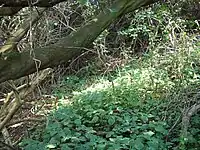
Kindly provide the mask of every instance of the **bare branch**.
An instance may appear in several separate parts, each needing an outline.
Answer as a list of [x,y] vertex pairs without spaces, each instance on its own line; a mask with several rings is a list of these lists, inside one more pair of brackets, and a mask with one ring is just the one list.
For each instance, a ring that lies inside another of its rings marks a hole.
[[182,135],[185,139],[187,136],[188,132],[188,128],[190,124],[190,120],[193,115],[199,111],[200,111],[200,104],[198,103],[193,105],[189,108],[187,108],[183,115],[182,122]]
[[[35,64],[35,59],[39,60],[41,65],[38,69],[41,70],[49,67],[53,67],[62,63],[66,63],[66,62],[70,63],[70,60],[79,55],[83,52],[83,47],[87,47],[91,45],[91,44],[99,35],[103,31],[116,19],[121,16],[126,12],[127,8],[132,8],[132,10],[138,9],[142,6],[151,2],[155,2],[155,0],[117,0],[111,7],[111,8],[101,12],[96,18],[92,20],[87,24],[81,28],[77,31],[66,37],[62,39],[56,43],[43,48],[38,48],[34,49],[34,58],[31,56],[29,51],[25,51],[21,53],[13,52],[6,55],[2,57],[0,55],[0,83],[7,80],[20,78],[20,77],[28,75],[37,71]],[[114,12],[109,10],[115,10]]]
[[4,45],[0,49],[0,56],[1,54],[7,52],[5,53],[11,52],[11,51],[16,49],[16,46],[21,39],[22,39],[29,29],[30,27],[30,22],[33,25],[34,24],[40,19],[42,15],[41,14],[45,11],[44,7],[43,9],[41,9],[39,14],[38,15],[38,11],[33,12],[32,16],[30,17],[22,23],[22,24],[18,29],[18,30],[12,33],[11,34],[10,38],[8,38],[8,39]]

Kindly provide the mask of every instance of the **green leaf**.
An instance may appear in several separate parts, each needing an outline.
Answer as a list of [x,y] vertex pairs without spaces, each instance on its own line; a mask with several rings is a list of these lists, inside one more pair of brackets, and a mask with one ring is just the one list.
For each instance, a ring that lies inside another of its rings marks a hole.
[[107,132],[106,137],[106,138],[110,138],[113,134],[114,136],[114,132]]
[[97,123],[99,121],[99,117],[98,116],[94,116],[92,120],[91,119],[91,123]]
[[149,147],[149,150],[159,149],[158,148],[158,147],[160,143],[156,142],[158,141],[152,140],[154,141],[148,141],[147,143]]
[[79,4],[86,5],[88,2],[88,0],[77,0],[81,3]]
[[98,150],[104,150],[106,146],[106,144],[100,143],[102,144],[98,144],[97,147]]
[[52,144],[48,144],[46,147],[50,149],[56,148],[56,145]]
[[115,150],[120,150],[121,148],[120,144],[113,144],[112,148]]
[[117,10],[113,8],[114,9],[109,9],[111,13],[116,13],[117,11]]
[[49,142],[50,144],[48,145],[59,145],[60,143],[60,141],[55,137],[57,136],[53,136],[50,140]]
[[109,117],[108,122],[109,125],[113,125],[115,122],[115,118],[116,117],[113,116]]
[[75,121],[74,119],[74,123],[78,126],[82,125],[81,124],[81,120],[80,119],[76,119]]
[[154,132],[150,131],[142,133],[145,135],[147,135],[151,136],[155,134]]
[[155,130],[158,132],[165,134],[166,132],[166,130],[163,126],[159,125],[155,127]]
[[62,144],[61,146],[61,150],[71,150],[71,148],[67,146],[69,145],[65,144]]
[[144,149],[144,145],[142,139],[141,138],[137,138],[134,142],[134,147],[138,150],[143,150]]
[[147,116],[142,114],[141,119],[143,122],[147,122],[148,121],[148,117]]
[[79,138],[75,137],[71,137],[71,141],[74,143],[78,143],[80,141]]
[[122,138],[121,140],[120,138],[120,143],[124,144],[128,144],[130,139],[128,138]]

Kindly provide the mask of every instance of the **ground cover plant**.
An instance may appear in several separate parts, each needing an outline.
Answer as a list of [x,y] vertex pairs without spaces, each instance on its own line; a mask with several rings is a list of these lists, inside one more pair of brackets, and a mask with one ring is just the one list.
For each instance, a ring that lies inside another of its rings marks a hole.
[[[82,150],[82,149],[113,150],[125,149],[142,150],[187,149],[198,149],[200,145],[199,113],[193,115],[190,120],[191,124],[187,127],[188,129],[187,134],[183,133],[182,117],[186,109],[196,103],[199,103],[198,92],[200,82],[198,61],[200,57],[199,40],[196,34],[186,32],[189,31],[196,31],[199,27],[196,21],[187,20],[181,17],[176,16],[180,11],[174,13],[169,4],[158,4],[147,9],[136,12],[129,25],[118,32],[118,36],[131,41],[126,43],[123,50],[119,51],[122,59],[129,59],[128,63],[123,66],[117,66],[110,72],[106,74],[98,73],[96,62],[89,62],[88,67],[83,69],[76,75],[64,77],[60,82],[58,87],[54,89],[54,94],[59,97],[60,104],[59,108],[53,111],[48,117],[46,125],[38,133],[37,131],[28,139],[22,141],[21,146],[25,149],[59,149],[63,150],[72,149]],[[109,34],[102,34],[96,41],[96,45],[99,50],[105,56],[109,55],[105,42],[106,38]],[[143,55],[133,56],[130,48],[139,50]],[[141,45],[145,50],[140,51]],[[97,46],[101,45],[101,49]],[[88,76],[81,76],[84,74]]]
[[[192,49],[190,55],[187,53],[183,55],[177,54],[177,57],[172,56],[170,53],[163,56],[167,62],[163,61],[159,63],[160,57],[152,55],[143,56],[143,60],[136,59],[132,62],[114,73],[104,77],[90,76],[86,78],[75,76],[68,77],[63,79],[61,88],[55,89],[55,94],[60,96],[60,108],[52,112],[48,118],[48,122],[41,132],[31,136],[31,139],[24,140],[22,143],[25,149],[142,149],[176,149],[174,148],[190,149],[199,147],[199,138],[198,133],[199,117],[197,113],[192,119],[193,123],[191,125],[188,136],[182,139],[181,130],[181,121],[180,117],[185,106],[199,100],[195,100],[195,92],[199,86],[198,71],[189,62],[184,60],[193,59],[194,53],[196,58],[197,49]],[[181,69],[181,74],[183,78],[174,78],[168,71],[168,67],[171,67],[171,62],[176,61],[180,57],[182,58]],[[68,103],[68,98],[71,98],[71,103]],[[70,95],[68,89],[73,90]],[[184,93],[186,91],[189,93]]]
[[[84,53],[73,60],[69,60],[66,66],[58,68],[54,70],[54,76],[58,76],[48,90],[43,89],[38,92],[47,94],[50,90],[51,92],[49,96],[55,99],[54,103],[42,119],[42,123],[38,123],[38,127],[32,127],[27,132],[28,134],[21,139],[17,143],[21,149],[28,150],[122,150],[166,150],[170,149],[193,150],[198,150],[200,146],[200,103],[199,99],[200,79],[200,66],[199,62],[200,58],[199,21],[198,14],[194,15],[193,9],[197,9],[197,2],[183,1],[178,2],[170,1],[165,1],[156,3],[150,6],[142,8],[124,15],[113,23],[96,38],[89,48],[84,48]],[[112,5],[104,1],[81,1],[82,5],[76,2],[72,3],[63,3],[64,5],[57,6],[51,10],[52,15],[47,14],[46,23],[41,23],[30,33],[33,41],[26,45],[34,51],[35,46],[43,47],[52,43],[56,43],[61,38],[82,26],[81,21],[90,23],[91,18],[103,8]],[[68,22],[65,13],[71,13],[75,15],[76,21]],[[34,115],[44,115],[39,108],[40,102],[35,102],[36,108]],[[43,100],[47,103],[48,99],[44,96]],[[23,42],[20,48],[23,49]],[[45,29],[41,28],[45,25]],[[68,26],[72,26],[69,30]]]

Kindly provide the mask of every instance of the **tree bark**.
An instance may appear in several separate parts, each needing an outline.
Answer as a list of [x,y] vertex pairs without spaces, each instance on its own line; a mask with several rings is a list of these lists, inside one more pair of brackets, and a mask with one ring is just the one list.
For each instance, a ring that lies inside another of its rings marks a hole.
[[24,21],[18,29],[19,30],[15,31],[12,33],[11,34],[10,38],[7,39],[5,44],[0,48],[0,56],[1,54],[4,55],[6,53],[12,52],[12,50],[16,50],[16,46],[17,44],[24,36],[28,31],[30,28],[30,22],[33,25],[40,19],[43,13],[46,9],[43,8],[33,12],[31,17],[30,17]]
[[23,8],[21,7],[0,7],[0,16],[11,16],[15,14]]
[[77,56],[81,54],[83,50],[83,47],[87,47],[98,37],[100,33],[104,30],[116,19],[127,11],[127,9],[135,10],[142,6],[155,2],[155,0],[117,0],[110,9],[103,11],[97,16],[87,24],[81,28],[77,32],[73,32],[73,33],[67,37],[62,39],[55,44],[48,46],[44,48],[38,48],[33,50],[34,55],[30,55],[30,51],[26,51],[21,53],[14,52],[7,54],[9,55],[0,56],[0,83],[12,79],[16,79],[26,75],[28,75],[42,69],[49,67],[53,67],[57,65],[62,63],[69,62],[72,58]]

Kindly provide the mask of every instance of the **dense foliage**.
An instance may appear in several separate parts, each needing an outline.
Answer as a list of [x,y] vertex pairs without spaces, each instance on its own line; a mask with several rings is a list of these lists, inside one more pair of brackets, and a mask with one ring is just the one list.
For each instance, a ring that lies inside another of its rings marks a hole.
[[[191,72],[187,70],[189,66],[184,67],[186,78],[182,80],[177,79],[173,80],[169,77],[167,71],[162,67],[150,66],[149,61],[155,61],[154,57],[150,58],[147,56],[140,64],[138,60],[132,61],[139,64],[135,67],[132,63],[124,68],[117,71],[117,75],[102,78],[94,76],[89,76],[86,78],[74,76],[64,78],[59,87],[55,89],[55,93],[60,99],[60,108],[52,112],[45,127],[31,136],[31,139],[24,140],[22,144],[25,149],[142,149],[169,149],[177,147],[179,142],[183,142],[183,145],[190,148],[199,146],[199,116],[195,115],[192,119],[191,133],[187,141],[182,141],[181,136],[180,123],[172,132],[168,132],[180,116],[181,112],[178,108],[184,107],[185,95],[181,95],[190,86],[185,84],[185,90],[180,86],[180,82],[194,85],[194,81],[198,88],[199,82],[194,77]],[[70,105],[68,98],[73,97]],[[196,86],[189,89],[194,92]],[[187,103],[192,103],[193,99],[192,97]],[[71,90],[74,91],[72,95]]]
[[[157,4],[149,8],[135,12],[134,14],[129,14],[128,26],[119,29],[115,38],[121,38],[126,39],[122,50],[119,46],[118,48],[121,58],[129,61],[125,66],[117,66],[111,72],[102,75],[98,68],[98,63],[102,61],[101,56],[99,60],[89,62],[88,66],[84,68],[76,75],[64,77],[54,90],[54,94],[59,98],[60,106],[49,115],[45,126],[32,134],[30,138],[23,140],[20,145],[26,150],[34,150],[59,149],[63,150],[72,149],[79,150],[86,149],[108,150],[131,149],[135,150],[197,149],[200,147],[200,119],[199,112],[192,117],[187,137],[182,136],[182,130],[181,118],[185,108],[190,107],[192,104],[199,103],[198,90],[200,86],[200,72],[199,68],[200,50],[199,37],[197,34],[199,31],[199,25],[197,20],[193,19],[189,20],[180,15],[182,10],[176,9],[180,6],[165,3],[163,4]],[[102,55],[109,55],[109,48],[105,41],[109,35],[109,31],[106,31],[93,43]],[[133,49],[140,53],[137,57],[133,56]]]

